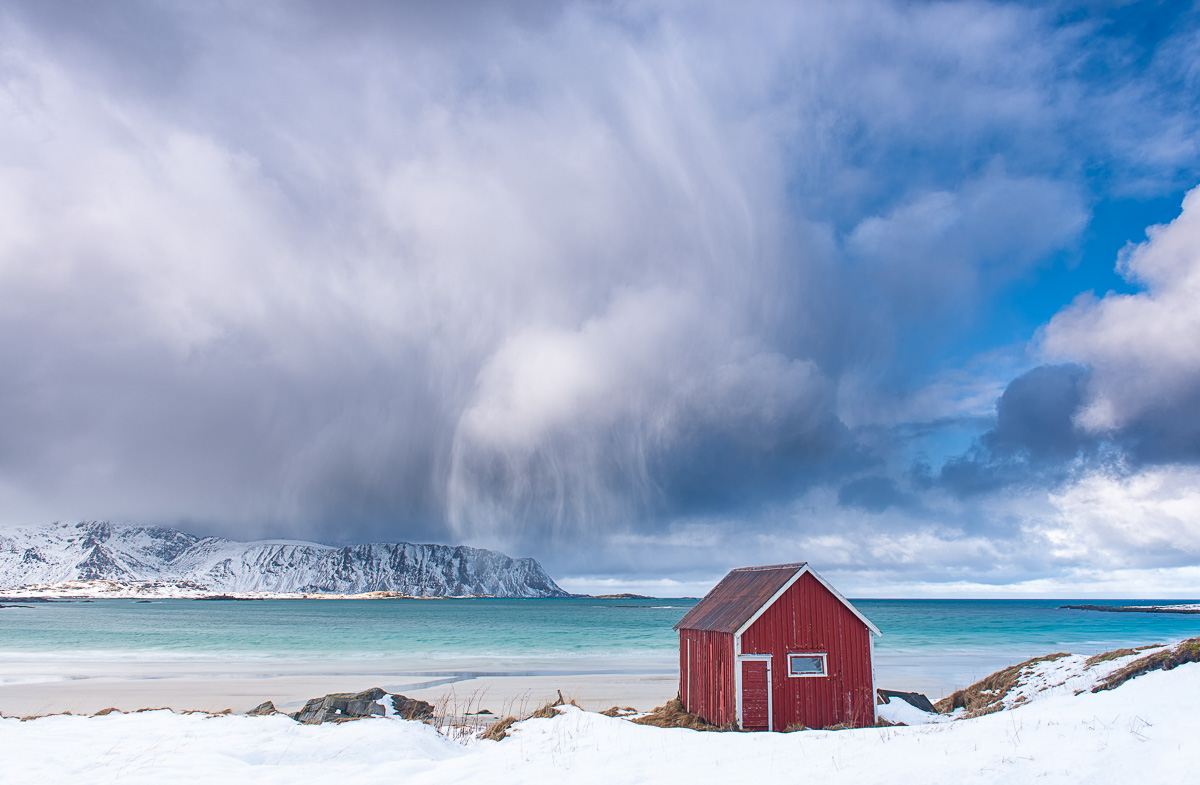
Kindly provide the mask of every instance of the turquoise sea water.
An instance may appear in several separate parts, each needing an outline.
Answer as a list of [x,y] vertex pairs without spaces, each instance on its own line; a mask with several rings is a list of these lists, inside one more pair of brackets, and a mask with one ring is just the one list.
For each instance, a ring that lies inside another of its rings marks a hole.
[[[154,601],[110,600],[39,603],[27,608],[0,608],[0,661],[31,658],[72,661],[233,659],[244,660],[413,660],[450,669],[467,662],[506,672],[536,672],[549,668],[667,671],[674,668],[677,638],[672,628],[695,600],[382,600]],[[1057,651],[1088,654],[1124,646],[1163,642],[1200,635],[1200,615],[1127,614],[1058,610],[1071,600],[862,600],[852,602],[885,633],[876,643],[876,659],[883,686],[890,680],[897,686],[961,685],[1021,659]],[[1149,604],[1153,601],[1121,600],[1110,604]]]

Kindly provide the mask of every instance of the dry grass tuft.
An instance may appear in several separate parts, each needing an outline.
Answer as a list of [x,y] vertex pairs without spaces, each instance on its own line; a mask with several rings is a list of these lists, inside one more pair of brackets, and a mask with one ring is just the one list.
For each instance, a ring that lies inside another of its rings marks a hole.
[[614,706],[609,709],[599,712],[601,715],[609,717],[619,717],[638,713],[636,709],[632,707],[622,707]]
[[64,711],[64,712],[36,715],[26,715],[19,718],[19,722],[24,722],[54,716],[75,716],[69,711]]
[[701,731],[711,731],[734,730],[733,726],[716,726],[698,716],[685,711],[679,698],[677,697],[656,708],[646,716],[630,720],[634,723],[664,728],[685,728]]
[[1133,648],[1123,648],[1091,656],[1085,662],[1086,666],[1090,668],[1101,663],[1136,654],[1147,649],[1156,648],[1162,644],[1155,644]]
[[457,741],[463,741],[474,738],[496,723],[488,721],[492,715],[478,715],[478,709],[486,694],[486,690],[478,690],[461,697],[452,689],[433,704],[426,704],[431,708],[419,716],[415,715],[405,718],[417,719],[437,729],[442,735]]
[[1085,663],[1088,668],[1104,662],[1135,654],[1135,650],[1130,648],[1119,649],[1094,655],[1086,659]]
[[558,715],[557,707],[565,705],[571,705],[580,708],[574,699],[565,699],[559,689],[557,700],[546,704],[532,713],[527,719],[552,718]]
[[933,704],[939,713],[947,714],[961,708],[965,710],[965,718],[972,718],[989,714],[1004,708],[1004,699],[1019,682],[1021,677],[1031,671],[1033,666],[1042,662],[1054,661],[1071,655],[1061,652],[1031,659],[992,674],[984,679]]
[[516,717],[510,715],[494,723],[488,727],[479,738],[486,740],[500,741],[508,735],[509,728],[517,721]]
[[1130,680],[1149,672],[1159,670],[1171,670],[1183,664],[1200,661],[1200,636],[1182,642],[1172,649],[1159,652],[1140,658],[1112,673],[1090,691],[1094,693],[1113,689]]
[[120,710],[114,707],[109,707],[101,710],[97,712],[91,716],[106,716],[112,713],[122,713]]
[[558,704],[552,703],[547,703],[547,704],[533,712],[527,719],[531,719],[552,718],[557,716],[559,712],[555,709]]
[[[530,714],[526,715],[521,719],[530,719],[553,718],[559,715],[558,707],[568,705],[579,707],[573,697],[568,699],[564,697],[559,689],[557,700],[548,703]],[[498,741],[506,737],[512,725],[520,720],[515,716],[509,715],[503,719],[493,723],[480,734],[479,738]]]

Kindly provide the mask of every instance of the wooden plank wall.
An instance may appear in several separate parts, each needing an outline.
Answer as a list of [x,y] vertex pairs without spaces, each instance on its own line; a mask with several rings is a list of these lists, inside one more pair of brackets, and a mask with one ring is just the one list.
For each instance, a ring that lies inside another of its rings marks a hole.
[[689,712],[700,716],[717,726],[736,721],[736,700],[734,684],[733,640],[731,634],[708,631],[680,629],[680,697],[685,709]]

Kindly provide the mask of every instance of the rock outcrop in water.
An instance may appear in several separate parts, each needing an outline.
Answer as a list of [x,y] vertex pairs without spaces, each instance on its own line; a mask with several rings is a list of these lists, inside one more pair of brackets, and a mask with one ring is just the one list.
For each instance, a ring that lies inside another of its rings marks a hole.
[[416,596],[487,596],[517,598],[568,597],[533,558],[515,559],[498,552],[468,547],[404,543],[376,543],[336,548],[308,542],[281,541],[237,542],[215,537],[199,537],[169,528],[116,525],[105,522],[85,522],[0,531],[0,587],[18,587],[36,583],[55,584],[73,580],[156,581],[190,582],[213,592],[291,592],[354,594],[369,592],[392,592]]

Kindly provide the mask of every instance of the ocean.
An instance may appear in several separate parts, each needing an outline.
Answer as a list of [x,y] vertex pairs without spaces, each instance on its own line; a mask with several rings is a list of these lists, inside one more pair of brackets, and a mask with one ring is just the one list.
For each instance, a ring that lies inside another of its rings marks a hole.
[[[300,672],[312,662],[327,670],[342,662],[347,668],[453,682],[457,675],[482,672],[506,676],[584,673],[674,673],[678,638],[672,628],[696,600],[495,600],[467,600],[369,600],[159,601],[107,600],[42,603],[0,610],[0,684],[29,678],[30,662],[69,666],[46,672],[71,673],[95,665],[121,663],[136,669],[138,661],[180,664],[251,663],[257,673]],[[1059,610],[1071,600],[852,600],[885,633],[875,643],[879,687],[923,690],[936,697],[1015,662],[1056,651],[1089,654],[1120,647],[1163,642],[1200,635],[1200,615],[1138,614]],[[1113,600],[1109,604],[1153,604],[1148,600]]]

